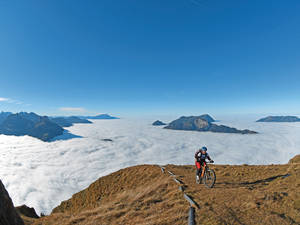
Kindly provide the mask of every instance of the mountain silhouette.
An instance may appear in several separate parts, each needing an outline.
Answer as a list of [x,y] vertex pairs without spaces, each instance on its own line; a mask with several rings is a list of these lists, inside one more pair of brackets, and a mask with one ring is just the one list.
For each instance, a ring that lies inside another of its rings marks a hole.
[[295,116],[267,116],[269,117],[262,118],[256,121],[257,122],[300,122],[300,118],[299,118]]
[[100,115],[92,116],[81,116],[78,118],[85,119],[119,119],[118,117],[114,117],[109,115],[110,114],[98,114]]
[[32,112],[28,113],[26,112],[22,112],[14,114],[10,112],[0,112],[0,134],[9,135],[22,136],[26,135],[34,137],[44,141],[66,140],[74,138],[81,138],[81,136],[71,134],[69,131],[63,129],[63,127],[69,127],[76,123],[85,123],[89,124],[92,123],[91,121],[74,116],[66,117],[53,117],[41,116],[37,114]]
[[20,113],[12,114],[7,117],[0,125],[0,134],[20,136],[27,135],[37,138],[43,141],[48,141],[55,137],[63,134],[64,129],[60,126],[53,122],[46,116],[40,116],[34,113],[28,113],[22,112]]
[[238,130],[238,129],[222,125],[217,125],[210,122],[202,118],[207,118],[211,121],[212,120],[208,117],[198,116],[191,116],[187,117],[183,116],[171,122],[168,126],[164,127],[166,129],[178,130],[199,131],[205,132],[209,131],[211,132],[226,133],[230,133],[251,134],[255,134],[258,132],[247,130]]
[[161,122],[163,121],[158,120],[152,123],[153,126],[159,126],[166,125],[166,123]]
[[69,127],[76,123],[92,123],[92,122],[86,119],[82,119],[78,117],[74,116],[69,116],[71,117],[52,117],[50,118],[51,120],[52,121],[59,125],[63,127]]

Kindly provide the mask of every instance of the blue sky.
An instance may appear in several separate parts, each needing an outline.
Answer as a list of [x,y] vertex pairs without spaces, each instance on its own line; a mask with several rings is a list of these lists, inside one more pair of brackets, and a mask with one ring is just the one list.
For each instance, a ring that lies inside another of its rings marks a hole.
[[296,0],[283,1],[255,0],[248,1],[194,0],[90,0],[86,1],[56,0],[42,1],[38,0],[16,1],[0,0],[0,111],[34,111],[39,113],[52,115],[109,113],[119,115],[183,114],[187,115],[205,113],[219,114],[246,113],[300,114],[300,25],[300,2]]

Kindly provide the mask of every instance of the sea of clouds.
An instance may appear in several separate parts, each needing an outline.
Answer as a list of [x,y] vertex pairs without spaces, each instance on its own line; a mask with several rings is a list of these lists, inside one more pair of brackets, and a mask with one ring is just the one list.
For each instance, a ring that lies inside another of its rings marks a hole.
[[[278,164],[285,163],[296,154],[300,154],[300,123],[255,123],[253,118],[224,117],[219,123],[242,129],[250,129],[260,132],[256,135],[226,134],[206,132],[178,131],[164,129],[152,126],[153,119],[93,120],[94,124],[78,124],[67,129],[72,133],[82,137],[68,140],[59,140],[47,143],[27,136],[20,137],[0,135],[0,177],[10,194],[15,205],[25,204],[36,209],[38,213],[48,213],[63,200],[69,199],[73,194],[85,188],[100,177],[125,167],[141,164],[194,164],[194,152],[203,145],[207,146],[210,154],[217,164]],[[104,142],[105,138],[113,139],[113,142]]]

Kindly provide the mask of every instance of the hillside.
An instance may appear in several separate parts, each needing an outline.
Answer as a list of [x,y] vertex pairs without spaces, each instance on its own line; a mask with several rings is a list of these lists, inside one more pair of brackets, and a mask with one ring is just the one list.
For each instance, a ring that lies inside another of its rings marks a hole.
[[[291,160],[289,164],[281,165],[254,166],[244,165],[231,166],[227,165],[211,165],[217,174],[217,179],[214,189],[206,189],[203,184],[195,184],[195,167],[191,165],[185,166],[167,165],[166,170],[171,171],[182,183],[185,193],[192,197],[199,207],[196,207],[196,224],[300,224],[300,159],[299,155]],[[153,165],[143,165],[126,168],[99,179],[84,190],[76,194],[70,199],[63,202],[53,210],[51,215],[37,219],[25,220],[26,224],[42,225],[67,224],[89,225],[100,224],[183,224],[187,223],[189,204],[183,197],[183,193],[178,188],[179,186],[167,172],[162,173],[160,167]]]
[[48,225],[53,224],[60,225],[73,224],[92,225],[99,224],[103,225],[116,224],[182,224],[187,221],[187,212],[188,204],[181,196],[176,183],[170,181],[169,177],[161,174],[161,170],[158,166],[144,165],[123,169],[110,175],[101,178],[92,184],[86,189],[76,194],[69,200],[64,202],[59,206],[55,208],[50,216],[44,217],[37,220],[33,225],[46,224]]

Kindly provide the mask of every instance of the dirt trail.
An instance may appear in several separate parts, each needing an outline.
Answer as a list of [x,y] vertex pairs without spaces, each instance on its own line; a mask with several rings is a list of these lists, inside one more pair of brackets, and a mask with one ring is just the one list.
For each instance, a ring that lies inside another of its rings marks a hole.
[[299,170],[296,168],[291,169],[291,165],[250,166],[246,165],[239,166],[217,165],[211,165],[210,167],[215,170],[217,178],[216,183],[213,189],[208,189],[202,184],[196,184],[195,179],[195,170],[194,166],[179,166],[169,165],[165,168],[174,173],[184,184],[185,192],[194,198],[199,206],[196,210],[196,223],[199,224],[300,224],[300,187]]

